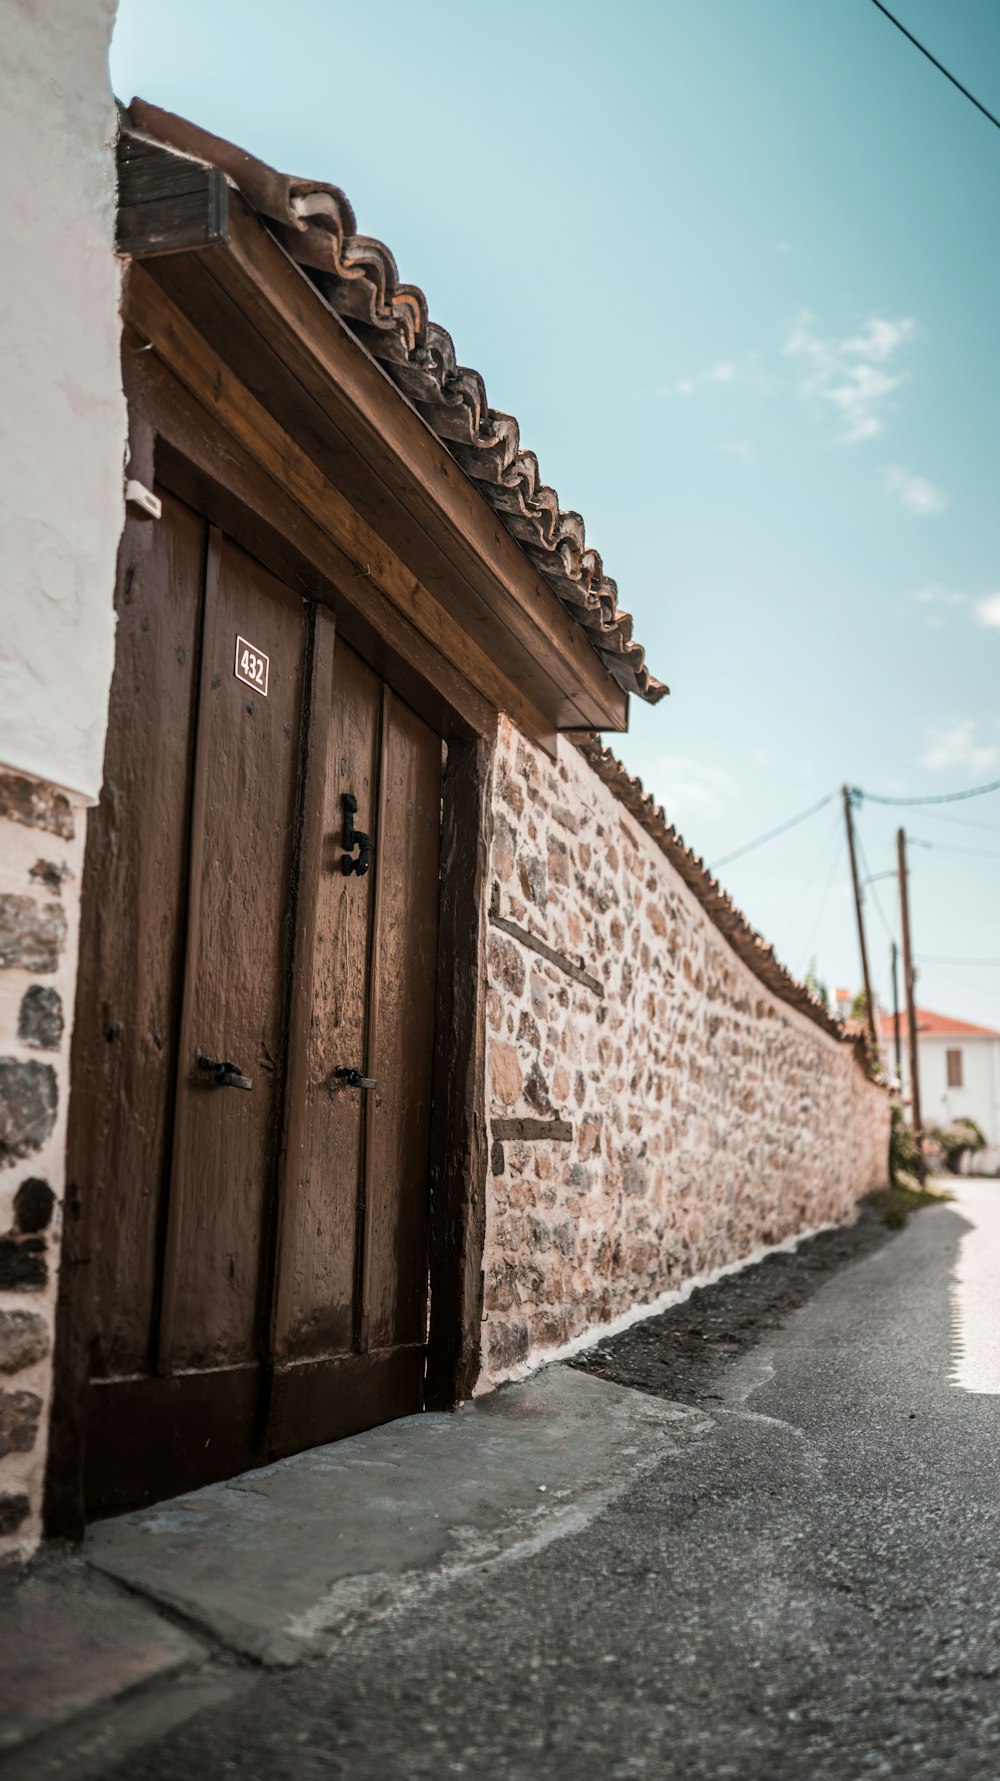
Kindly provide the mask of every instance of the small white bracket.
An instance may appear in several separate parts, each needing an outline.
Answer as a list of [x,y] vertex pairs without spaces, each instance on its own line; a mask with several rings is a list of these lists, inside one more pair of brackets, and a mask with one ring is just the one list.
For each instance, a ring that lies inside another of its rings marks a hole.
[[137,480],[129,479],[125,485],[125,500],[127,505],[133,508],[138,516],[154,519],[160,519],[162,512],[162,504],[159,497]]

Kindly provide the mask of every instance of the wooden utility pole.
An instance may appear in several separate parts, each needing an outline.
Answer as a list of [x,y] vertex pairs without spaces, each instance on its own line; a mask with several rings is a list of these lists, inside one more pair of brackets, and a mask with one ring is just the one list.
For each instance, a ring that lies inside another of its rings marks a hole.
[[897,850],[901,916],[904,982],[907,1017],[908,1055],[911,1096],[911,1119],[914,1133],[919,1136],[922,1130],[919,1084],[917,1033],[914,987],[915,979],[910,931],[906,839],[904,829],[897,830]]
[[878,1042],[875,1005],[872,990],[863,917],[863,896],[858,871],[853,821],[852,795],[849,787],[845,785],[842,789],[845,819],[857,921],[860,952],[866,1004],[866,1023],[868,1030],[873,1060],[877,1060]]
[[902,1066],[898,971],[898,946],[894,940],[891,945],[891,964],[893,1003],[893,1021],[896,1074],[898,1080],[902,1081]]

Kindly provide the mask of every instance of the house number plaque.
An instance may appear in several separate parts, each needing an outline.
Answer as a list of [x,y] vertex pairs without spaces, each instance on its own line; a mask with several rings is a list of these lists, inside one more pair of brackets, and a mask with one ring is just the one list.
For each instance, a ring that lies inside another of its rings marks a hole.
[[265,697],[268,693],[269,657],[241,636],[237,636],[235,658],[235,675],[237,679],[258,691]]

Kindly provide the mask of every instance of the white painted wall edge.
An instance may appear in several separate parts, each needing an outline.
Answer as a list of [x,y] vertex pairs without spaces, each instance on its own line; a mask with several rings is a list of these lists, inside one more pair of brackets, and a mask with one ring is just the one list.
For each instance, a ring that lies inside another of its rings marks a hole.
[[120,264],[115,252],[117,118],[107,65],[117,0],[23,0],[5,9],[0,44],[0,207],[6,223],[3,301],[4,343],[0,373],[0,754],[17,771],[94,802],[100,791],[115,638],[114,573],[123,524],[127,421],[120,366]]
[[801,1244],[826,1231],[852,1228],[832,1221],[809,1228],[774,1245],[760,1245],[744,1257],[702,1274],[692,1276],[679,1287],[665,1292],[652,1301],[634,1306],[607,1323],[593,1326],[565,1344],[538,1350],[510,1368],[500,1369],[490,1378],[479,1378],[473,1392],[473,1397],[485,1396],[499,1385],[523,1380],[544,1366],[563,1361],[671,1308],[686,1301],[696,1289],[712,1286],[723,1278],[743,1271],[772,1255],[792,1252]]

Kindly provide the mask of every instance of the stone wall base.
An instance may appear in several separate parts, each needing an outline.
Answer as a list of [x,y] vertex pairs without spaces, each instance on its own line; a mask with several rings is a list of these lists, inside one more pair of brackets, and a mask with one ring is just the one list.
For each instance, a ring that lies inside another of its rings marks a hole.
[[79,910],[85,828],[85,803],[54,786],[0,766],[0,1554],[29,1555],[40,1538],[64,1187],[70,1041],[76,982]]

